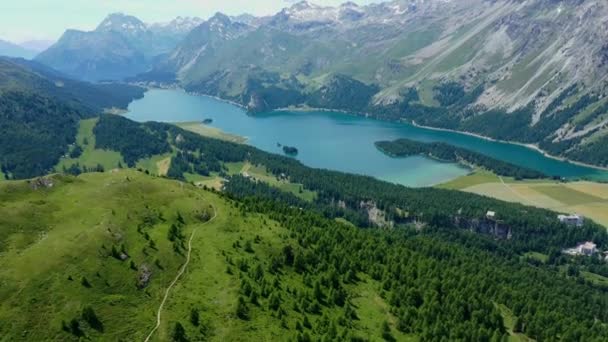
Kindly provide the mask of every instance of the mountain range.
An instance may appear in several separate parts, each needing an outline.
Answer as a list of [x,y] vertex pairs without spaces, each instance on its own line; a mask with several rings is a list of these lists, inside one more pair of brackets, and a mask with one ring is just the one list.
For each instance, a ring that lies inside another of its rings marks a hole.
[[74,77],[89,81],[110,80],[117,80],[134,75],[148,70],[158,57],[171,51],[184,36],[202,21],[197,18],[187,18],[179,17],[168,23],[147,24],[134,17],[119,13],[111,14],[102,21],[94,31],[87,32],[75,30],[67,30],[57,43],[36,57],[36,60]]
[[336,7],[321,6],[302,1],[271,16],[259,17],[248,15],[232,17],[219,13],[206,21],[190,25],[151,51],[145,47],[160,39],[159,30],[132,17],[112,14],[92,33],[68,31],[57,44],[39,56],[37,60],[70,74],[92,80],[127,77],[141,73],[130,80],[150,85],[176,85],[191,91],[220,97],[240,103],[254,113],[286,107],[319,107],[363,113],[389,120],[406,121],[428,126],[469,132],[497,139],[533,144],[553,154],[597,165],[608,165],[608,103],[605,95],[608,54],[603,18],[608,17],[608,4],[599,0],[509,0],[499,1],[477,0],[399,0],[364,6],[349,2]]
[[33,49],[4,40],[0,40],[0,56],[13,57],[31,59],[38,53]]
[[[505,33],[516,43],[528,36],[529,46],[512,45],[524,57],[534,53],[545,30],[559,30],[543,22],[526,34],[529,20],[552,21],[555,7],[561,14],[591,6],[582,26],[601,21],[602,9],[593,1],[412,0],[360,7],[350,2],[339,7],[322,7],[303,2],[270,17],[217,15],[197,25],[180,18],[171,24],[148,25],[130,16],[112,15],[91,34],[72,31],[36,61],[0,56],[0,340],[5,341],[598,341],[608,341],[608,231],[588,217],[569,222],[557,212],[477,194],[437,187],[415,189],[361,175],[308,167],[295,158],[266,152],[247,144],[226,141],[168,123],[133,121],[115,113],[145,93],[145,88],[114,82],[90,83],[75,77],[96,79],[132,77],[134,83],[179,87],[240,102],[253,112],[291,106],[332,108],[394,120],[403,120],[558,146],[569,133],[559,134],[565,121],[603,118],[602,67],[594,67],[598,75],[585,74],[586,66],[570,67],[561,59],[564,81],[539,85],[545,98],[559,94],[543,108],[540,95],[510,106],[506,97],[494,104],[483,100],[514,75],[532,80],[538,68],[513,71],[525,60],[513,59],[512,69],[485,69],[469,76],[491,41],[482,41],[482,27],[509,26]],[[525,183],[491,174],[520,177],[525,171],[449,145],[400,140],[376,144],[388,155],[424,154],[439,159],[472,163],[479,170],[455,183],[484,185],[488,176],[501,180],[495,191],[516,194],[531,204],[551,200],[559,211],[591,206],[607,199],[601,184],[586,182]],[[40,62],[52,54],[72,58],[71,77]],[[146,63],[145,73],[134,76],[132,53]],[[592,129],[573,148],[582,148],[592,138],[602,141]],[[548,68],[545,54],[526,63]],[[420,65],[410,72],[405,66],[415,55]],[[503,73],[504,79],[489,80],[480,76]],[[522,26],[510,25],[518,16],[526,16]],[[592,47],[590,33],[578,47]],[[599,158],[602,150],[581,154]],[[169,47],[179,31],[183,38]],[[462,48],[462,60],[451,55]],[[406,165],[402,173],[418,172]]]

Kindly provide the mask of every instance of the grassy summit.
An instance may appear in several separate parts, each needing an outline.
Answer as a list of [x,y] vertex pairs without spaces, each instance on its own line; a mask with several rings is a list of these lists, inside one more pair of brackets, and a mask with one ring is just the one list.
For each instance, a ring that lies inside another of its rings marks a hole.
[[[172,339],[178,321],[192,340],[208,337],[218,341],[237,340],[280,340],[304,318],[292,309],[296,304],[290,291],[309,291],[306,278],[289,269],[271,275],[268,270],[274,258],[282,255],[284,246],[297,244],[283,226],[267,217],[240,211],[238,205],[215,194],[179,182],[151,177],[139,172],[122,170],[117,172],[84,174],[78,177],[49,176],[49,183],[38,188],[24,181],[3,183],[0,187],[0,226],[16,228],[2,231],[0,238],[0,323],[1,335],[8,340],[76,340],[78,334],[97,340],[144,340],[156,323],[156,312],[166,289],[173,280],[185,259],[187,242],[194,230],[192,257],[186,271],[171,291],[162,313],[160,329],[153,335],[152,341],[164,341]],[[366,291],[354,301],[365,305],[359,315],[370,318],[354,329],[369,337],[380,336],[382,321],[392,319],[371,281],[365,281],[357,285]],[[237,309],[243,282],[250,282],[259,293],[256,300],[246,298],[247,317],[238,318]],[[342,310],[338,308],[320,310],[328,317],[337,317]],[[86,308],[91,308],[101,324],[91,323]],[[280,296],[280,310],[268,308]],[[205,224],[214,208],[218,219]],[[322,315],[309,315],[313,325]],[[260,278],[250,280],[250,272]],[[149,283],[144,282],[145,274],[149,274]]]

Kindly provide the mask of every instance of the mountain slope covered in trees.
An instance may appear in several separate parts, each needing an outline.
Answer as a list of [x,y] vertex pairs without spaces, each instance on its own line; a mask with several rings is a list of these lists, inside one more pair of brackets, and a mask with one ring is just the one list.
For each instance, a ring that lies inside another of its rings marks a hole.
[[[472,132],[490,137],[535,144],[554,154],[599,165],[606,165],[605,149],[595,142],[604,138],[608,121],[606,110],[606,61],[604,19],[608,13],[608,3],[599,0],[567,1],[494,1],[476,0],[454,1],[432,0],[426,1],[399,0],[365,6],[347,3],[335,8],[301,2],[272,16],[244,20],[217,15],[197,28],[147,74],[141,76],[138,80],[158,84],[177,84],[191,91],[218,96],[238,102],[253,111],[266,111],[288,106],[322,107],[368,113],[377,117],[411,121],[431,126]],[[348,94],[361,94],[353,98]]]
[[[7,339],[114,340],[143,340],[155,325],[157,309],[167,288],[183,262],[192,236],[192,255],[188,269],[171,291],[161,316],[161,324],[151,340],[231,340],[243,338],[255,340],[365,340],[418,338],[423,341],[450,339],[499,341],[509,335],[520,338],[523,334],[541,341],[557,339],[599,341],[606,338],[606,296],[603,290],[575,275],[548,265],[534,264],[509,253],[502,242],[463,232],[402,227],[397,230],[366,230],[323,217],[312,211],[290,208],[281,203],[248,196],[230,198],[177,182],[126,170],[109,173],[90,173],[77,177],[55,176],[29,182],[0,183],[0,196],[6,204],[0,208],[0,224],[4,227],[22,227],[18,230],[3,230],[0,236],[0,273],[4,279],[0,294],[0,328]],[[90,209],[75,212],[73,202]],[[505,317],[516,317],[508,325]]]
[[94,85],[70,79],[55,71],[39,64],[19,59],[0,58],[0,141],[0,165],[3,178],[20,179],[43,175],[53,170],[59,159],[70,151],[69,145],[74,143],[78,126],[81,119],[91,117],[111,108],[126,108],[133,99],[143,96],[143,88],[126,85],[112,84]]

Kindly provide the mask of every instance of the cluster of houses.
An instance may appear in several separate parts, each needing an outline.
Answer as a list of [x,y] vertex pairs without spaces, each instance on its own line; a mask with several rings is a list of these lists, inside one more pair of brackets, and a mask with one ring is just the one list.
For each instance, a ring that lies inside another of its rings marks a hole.
[[[574,256],[594,256],[600,252],[597,247],[595,243],[591,241],[580,243],[580,244],[573,248],[570,248],[563,250],[563,253]],[[572,214],[568,215],[558,215],[558,220],[562,223],[574,227],[582,227],[584,224],[584,217],[580,215],[576,214]],[[603,254],[604,260],[608,261],[608,251]]]

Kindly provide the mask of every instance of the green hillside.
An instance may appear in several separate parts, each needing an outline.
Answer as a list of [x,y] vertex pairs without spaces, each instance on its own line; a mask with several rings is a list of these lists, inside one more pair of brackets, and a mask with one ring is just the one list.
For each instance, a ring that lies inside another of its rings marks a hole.
[[[549,315],[557,332],[592,339],[607,334],[602,326],[593,323],[606,299],[599,290],[548,270],[513,261],[473,246],[466,247],[436,233],[416,234],[409,230],[386,232],[360,229],[305,212],[262,201],[238,201],[179,182],[149,176],[138,172],[125,170],[105,173],[92,173],[75,177],[51,176],[34,182],[6,182],[0,185],[0,227],[21,227],[0,235],[0,277],[4,283],[0,291],[0,328],[3,340],[75,340],[79,338],[113,341],[143,340],[152,332],[151,341],[186,340],[240,341],[261,340],[431,340],[440,335],[469,340],[500,340],[509,333],[514,316],[507,308],[524,313],[534,306],[536,313],[526,313],[527,332],[533,336],[550,338],[552,332],[544,332],[542,315]],[[166,292],[166,296],[159,327],[155,332],[156,314]],[[192,251],[184,274],[175,281],[187,258],[189,245]],[[543,288],[543,299],[533,294]]]
[[[165,123],[138,123],[111,114],[81,121],[74,147],[83,147],[80,156],[61,160],[67,171],[79,176],[55,175],[24,181],[2,181],[0,192],[0,340],[104,340],[197,341],[295,340],[400,341],[472,340],[499,341],[506,339],[571,340],[600,341],[608,337],[604,278],[608,277],[608,266],[596,259],[565,257],[559,251],[583,241],[594,241],[602,251],[608,246],[606,229],[587,219],[583,227],[569,227],[559,223],[554,212],[455,191],[436,189],[411,189],[367,177],[309,168],[291,158],[266,153],[249,146],[208,138]],[[496,211],[499,225],[492,229],[485,218],[488,210]],[[159,173],[161,163],[171,179],[148,175]],[[109,167],[90,167],[105,162]]]
[[[88,167],[95,167],[98,163],[106,167],[116,167],[116,154],[112,155],[100,153],[84,146],[86,127],[80,127],[80,135],[77,140],[80,119],[89,119],[109,109],[126,108],[133,99],[143,96],[144,89],[135,86],[116,84],[93,84],[72,80],[49,68],[30,61],[0,57],[0,160],[2,179],[22,179],[43,175],[53,171],[60,159],[67,156],[73,159],[78,159],[81,150],[94,154],[86,161],[94,164]],[[92,130],[94,121],[86,121]],[[94,145],[94,139],[88,133]]]

